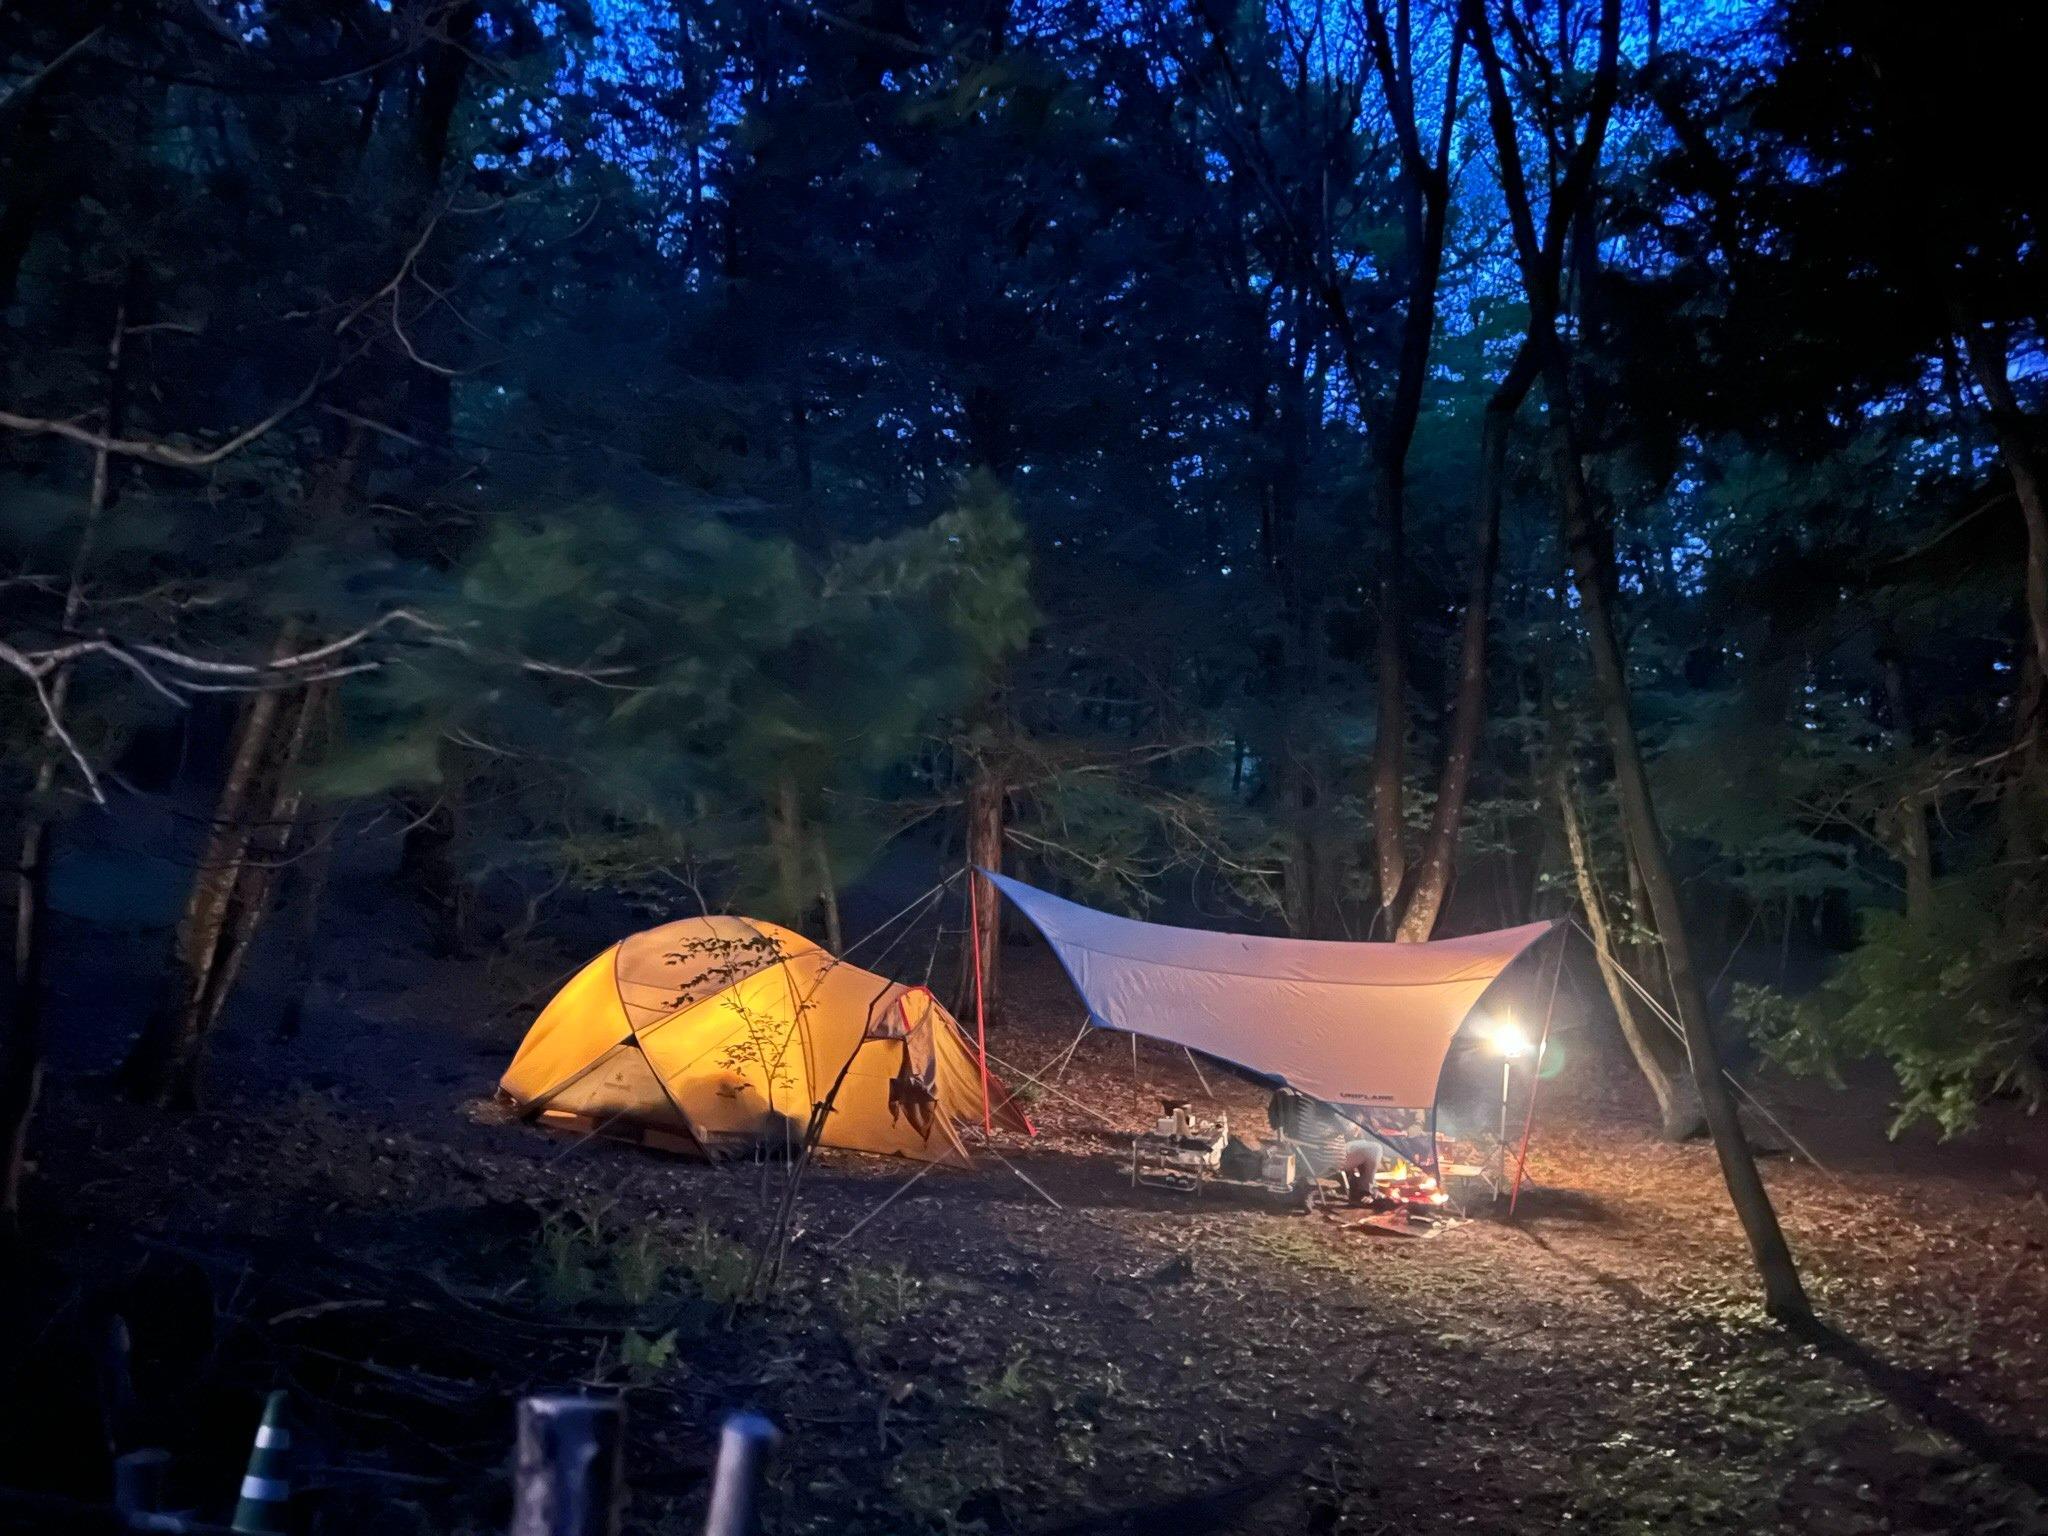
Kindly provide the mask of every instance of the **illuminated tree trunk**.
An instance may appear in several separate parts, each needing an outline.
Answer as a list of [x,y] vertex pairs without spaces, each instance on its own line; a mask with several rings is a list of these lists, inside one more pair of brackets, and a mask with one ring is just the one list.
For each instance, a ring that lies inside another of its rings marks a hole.
[[[217,1012],[221,964],[235,950],[233,917],[258,812],[269,808],[265,796],[281,718],[289,715],[282,690],[267,689],[252,695],[243,705],[234,735],[228,772],[216,801],[174,947],[174,984],[152,1014],[122,1070],[129,1094],[145,1102],[191,1107],[196,1101],[197,1064],[203,1035]],[[273,652],[288,655],[298,626],[288,623]],[[289,718],[283,719],[287,739],[293,732]]]
[[[970,917],[961,952],[960,1011],[971,1009],[975,1000],[977,954],[982,995],[991,1014],[996,1009],[1000,992],[1000,896],[992,884],[978,875],[969,874],[974,893],[969,905]],[[964,809],[965,855],[969,867],[1002,873],[1005,836],[1006,787],[995,765],[978,761],[967,786]]]
[[1560,759],[1553,769],[1553,795],[1558,807],[1577,889],[1602,979],[1626,1043],[1658,1105],[1662,1135],[1670,1141],[1688,1140],[1706,1131],[1702,1108],[1688,1073],[1670,1071],[1642,1023],[1621,974],[1603,896],[1597,884],[1568,766]]
[[174,1104],[196,1104],[205,1050],[222,1010],[239,979],[252,944],[268,916],[282,862],[294,840],[303,795],[294,781],[313,721],[324,707],[325,688],[314,688],[295,700],[273,733],[274,759],[266,764],[263,816],[252,828],[244,848],[229,910],[216,941],[219,951],[202,992],[193,1001],[190,1011],[191,1024],[171,1067],[169,1097]]
[[1569,557],[1600,710],[1608,735],[1622,810],[1663,949],[1692,1072],[1725,1181],[1764,1286],[1766,1309],[1783,1320],[1812,1316],[1793,1258],[1741,1126],[1713,1036],[1705,992],[1695,971],[1676,880],[1670,866],[1633,720],[1629,690],[1610,604],[1607,563],[1570,428],[1562,361],[1554,354],[1545,371],[1553,471],[1560,500],[1562,529]]

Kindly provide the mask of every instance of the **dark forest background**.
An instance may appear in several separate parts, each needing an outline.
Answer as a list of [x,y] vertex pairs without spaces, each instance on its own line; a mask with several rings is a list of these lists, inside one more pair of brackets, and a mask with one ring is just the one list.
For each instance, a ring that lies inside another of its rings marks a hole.
[[[0,819],[19,872],[0,1094],[11,1209],[46,1039],[50,873],[68,844],[141,799],[184,807],[200,850],[123,1085],[164,1103],[198,1098],[208,1034],[259,944],[310,976],[335,849],[381,837],[449,952],[520,943],[577,891],[622,892],[662,913],[744,909],[843,943],[840,896],[904,839],[1115,907],[1325,938],[1420,940],[1574,910],[1672,1136],[1700,1125],[1683,1052],[1614,968],[1644,976],[1678,1019],[1816,1073],[1875,1054],[1895,1069],[1899,1114],[1962,1131],[1989,1096],[2043,1092],[2043,682],[2048,630],[2040,181],[2012,163],[2034,141],[2044,21],[2016,6],[1678,4],[1616,0],[608,0],[66,0],[0,15]],[[1720,988],[1696,950],[1826,959],[1763,970],[1795,986]],[[1001,996],[991,917],[974,936]]]

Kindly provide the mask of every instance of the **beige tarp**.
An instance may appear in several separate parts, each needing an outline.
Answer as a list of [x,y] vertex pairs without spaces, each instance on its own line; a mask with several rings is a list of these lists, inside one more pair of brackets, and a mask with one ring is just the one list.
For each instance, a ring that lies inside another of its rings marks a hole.
[[1094,910],[997,874],[993,881],[1051,942],[1097,1024],[1183,1045],[1279,1079],[1303,1093],[1341,1106],[1425,1108],[1434,1105],[1443,1064],[1454,1036],[1488,987],[1522,952],[1556,925],[1548,922],[1421,944],[1325,942],[1203,931],[1146,923]]

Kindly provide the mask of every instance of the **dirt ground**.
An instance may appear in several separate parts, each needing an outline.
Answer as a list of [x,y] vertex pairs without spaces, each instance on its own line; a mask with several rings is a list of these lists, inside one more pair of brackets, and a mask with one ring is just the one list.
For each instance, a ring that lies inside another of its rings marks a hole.
[[[1265,1090],[1146,1043],[1134,1089],[1127,1037],[1090,1035],[1034,1110],[1041,1136],[989,1149],[972,1172],[934,1171],[847,1237],[912,1171],[897,1162],[828,1153],[804,1185],[788,1270],[771,1302],[731,1305],[784,1174],[778,1166],[704,1166],[496,1122],[481,1103],[564,958],[553,950],[493,964],[428,960],[357,912],[371,958],[329,973],[301,1038],[269,1044],[259,1007],[220,1046],[208,1110],[182,1118],[118,1106],[83,1054],[53,1081],[40,1134],[30,1233],[49,1256],[10,1302],[15,1388],[0,1426],[5,1482],[103,1498],[108,1447],[170,1446],[186,1504],[222,1515],[265,1389],[290,1385],[302,1429],[301,1512],[315,1530],[447,1533],[503,1529],[513,1400],[525,1391],[604,1383],[628,1394],[632,1531],[696,1531],[716,1424],[730,1407],[757,1406],[785,1429],[766,1514],[771,1533],[1593,1531],[2048,1532],[2048,1203],[2030,1135],[1945,1152],[1888,1147],[1837,1102],[1790,1120],[1832,1169],[1775,1157],[1768,1176],[1830,1335],[1795,1338],[1764,1319],[1709,1148],[1655,1143],[1625,1079],[1586,1037],[1544,1092],[1528,1190],[1511,1225],[1486,1205],[1427,1241],[1372,1237],[1247,1196],[1133,1190],[1127,1133],[1163,1094],[1222,1104],[1237,1127],[1263,1137]],[[1080,1009],[1042,951],[1012,948],[1010,1014],[990,1040],[1000,1064],[1038,1074],[1069,1045]],[[0,1505],[0,1527],[54,1527]]]

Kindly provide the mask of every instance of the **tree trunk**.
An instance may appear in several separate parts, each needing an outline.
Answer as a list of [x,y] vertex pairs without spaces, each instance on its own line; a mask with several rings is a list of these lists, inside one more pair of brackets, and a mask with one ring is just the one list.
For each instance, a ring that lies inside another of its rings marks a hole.
[[1339,892],[1340,858],[1328,811],[1324,753],[1316,727],[1300,719],[1302,711],[1290,706],[1291,721],[1284,726],[1280,741],[1279,798],[1288,846],[1282,889],[1283,917],[1292,935],[1326,940],[1344,935]]
[[1610,604],[1607,563],[1567,417],[1569,397],[1561,358],[1554,351],[1545,368],[1553,468],[1560,500],[1562,532],[1569,555],[1600,708],[1610,744],[1623,813],[1663,949],[1692,1072],[1727,1187],[1763,1283],[1767,1311],[1783,1321],[1812,1315],[1791,1253],[1739,1121],[1712,1032],[1705,993],[1695,971],[1676,880],[1670,865],[1633,721],[1630,695]]
[[[1932,913],[1934,874],[1929,808],[1926,796],[1916,789],[1900,797],[1887,816],[1892,834],[1888,841],[1901,865],[1904,878],[1907,922],[1916,929],[1924,927]],[[1888,649],[1881,658],[1886,700],[1894,732],[1909,751],[1915,743],[1914,725],[1902,662]]]
[[[11,1021],[0,1046],[0,1227],[11,1232],[18,1218],[29,1128],[40,1091],[44,1061],[42,1026],[49,820],[43,806],[54,787],[55,769],[53,756],[38,768],[33,796],[27,809],[16,876],[16,913]],[[66,693],[61,677],[52,691],[52,708],[63,709]]]
[[836,881],[827,844],[821,831],[811,837],[817,872],[818,898],[826,933],[826,946],[835,956],[844,950],[844,935]]
[[[332,868],[336,828],[307,827],[294,795],[280,848],[276,883],[285,887],[279,907],[284,919],[284,989],[273,1034],[279,1042],[296,1038],[302,1025],[307,998],[313,985],[324,900]],[[303,735],[295,760],[300,761],[326,744],[333,728],[333,684],[322,685],[311,691],[305,705]]]
[[[1282,886],[1283,914],[1292,932],[1309,937],[1329,937],[1335,929],[1330,850],[1326,846],[1320,761],[1322,736],[1309,703],[1321,672],[1324,644],[1304,577],[1298,539],[1299,513],[1310,453],[1309,424],[1314,412],[1301,363],[1301,349],[1289,342],[1289,362],[1276,390],[1280,404],[1271,421],[1276,447],[1275,462],[1262,496],[1261,543],[1276,584],[1280,611],[1278,675],[1273,686],[1277,727],[1269,742],[1266,760],[1275,766],[1276,797],[1288,842]],[[1264,408],[1255,408],[1254,420],[1265,421]],[[1299,317],[1289,333],[1300,331]]]
[[771,852],[775,868],[777,920],[799,925],[811,904],[815,883],[810,879],[800,793],[794,777],[785,773],[776,781],[775,796],[768,815]]
[[[482,0],[421,0],[415,15],[428,41],[421,51],[414,127],[417,156],[414,182],[416,217],[424,217],[440,193],[454,139],[453,128],[478,54],[476,34],[485,9]],[[405,383],[406,410],[418,437],[437,452],[450,451],[454,426],[455,378],[443,370],[415,367]],[[454,277],[430,245],[415,256],[419,274],[437,290],[453,286]],[[432,329],[413,337],[428,357],[434,355]]]
[[1515,416],[1535,379],[1535,350],[1525,341],[1505,379],[1487,403],[1481,433],[1480,503],[1474,567],[1460,646],[1457,687],[1436,804],[1424,849],[1414,871],[1410,893],[1394,936],[1402,942],[1422,942],[1430,938],[1449,888],[1466,799],[1486,717],[1487,637],[1492,591],[1497,571],[1508,437]]
[[[959,1013],[971,1009],[975,1000],[976,957],[979,953],[981,994],[992,1017],[1000,995],[1000,896],[993,885],[978,875],[969,874],[975,894],[970,904],[970,919],[961,954]],[[966,863],[971,867],[1001,873],[1003,866],[1007,790],[995,765],[978,760],[966,791],[964,810]]]
[[232,895],[230,912],[220,927],[220,952],[210,965],[203,993],[191,1001],[190,1014],[196,1026],[173,1061],[168,1088],[169,1102],[183,1106],[196,1105],[206,1050],[217,1021],[240,976],[248,954],[271,908],[271,899],[284,858],[295,838],[302,795],[293,781],[314,718],[324,706],[324,688],[314,688],[289,705],[289,726],[280,723],[272,737],[277,755],[264,765],[264,816],[249,832]]
[[1383,931],[1392,926],[1406,872],[1404,784],[1405,774],[1406,692],[1403,620],[1405,541],[1403,506],[1405,476],[1401,465],[1383,461],[1376,476],[1382,528],[1381,567],[1377,584],[1378,616],[1375,653],[1377,702],[1372,806],[1380,927]]
[[0,196],[0,311],[13,306],[21,269],[49,203],[53,179],[62,179],[63,158],[57,153],[53,135],[66,110],[60,105],[53,112],[48,90],[32,95],[11,126],[10,168],[18,172]]
[[[1432,154],[1423,142],[1413,92],[1415,72],[1412,35],[1404,5],[1393,28],[1381,4],[1367,4],[1362,10],[1370,53],[1388,103],[1400,159],[1398,187],[1402,239],[1393,259],[1406,291],[1392,386],[1369,435],[1382,537],[1376,645],[1377,719],[1373,776],[1373,814],[1380,931],[1392,937],[1408,875],[1405,842],[1405,505],[1407,460],[1422,405],[1435,326],[1451,191],[1449,175],[1453,126],[1459,110],[1458,78],[1464,43],[1455,36],[1448,62],[1443,110]],[[1340,286],[1326,275],[1326,293],[1354,388],[1362,390],[1374,371],[1362,366],[1357,334]]]
[[1559,810],[1575,882],[1603,982],[1627,1046],[1658,1104],[1661,1132],[1666,1140],[1677,1142],[1697,1137],[1706,1129],[1697,1091],[1687,1073],[1670,1071],[1641,1023],[1620,972],[1602,895],[1597,884],[1568,767],[1561,755],[1553,768],[1553,794]]
[[1951,305],[1952,320],[1960,332],[1971,370],[1988,404],[1992,428],[2012,482],[2027,534],[2024,583],[2029,632],[2037,668],[2048,677],[2048,486],[2027,417],[2021,409],[2009,378],[2008,343],[2002,331],[1990,331],[1972,322],[1960,303]]
[[[2033,808],[2048,797],[2048,786],[2043,783],[2043,752],[2039,723],[2043,710],[2044,674],[2031,647],[2023,648],[2017,685],[2013,698],[2013,738],[2010,763],[1998,795],[2001,859],[2015,866],[2036,858],[2040,851],[2041,829]],[[2030,900],[2030,885],[2022,880],[2011,883],[2011,904]],[[2025,915],[2015,911],[2016,921]]]
[[[251,811],[264,804],[266,769],[284,710],[285,696],[279,689],[252,694],[243,707],[234,736],[229,769],[216,803],[174,946],[174,983],[152,1014],[123,1067],[122,1078],[128,1093],[142,1102],[192,1107],[193,1063],[209,1021],[208,1000],[215,986],[215,971],[232,943],[231,921],[253,833]],[[288,622],[273,651],[278,657],[289,653],[298,625]]]
[[401,842],[398,875],[427,911],[433,950],[446,957],[461,957],[469,952],[468,897],[458,855],[462,832],[463,769],[455,750],[444,742],[441,753],[441,794],[420,810],[415,796],[402,797],[401,805],[415,812]]
[[[290,828],[275,825],[288,784],[323,689],[296,692],[267,687],[246,697],[233,738],[228,772],[218,795],[173,950],[173,976],[119,1073],[125,1090],[137,1100],[186,1108],[194,1106],[204,1040],[226,999],[267,902],[272,868],[256,871],[259,890],[244,891],[252,843],[259,838],[272,863],[290,839]],[[302,508],[308,528],[331,527],[341,518],[371,443],[365,426],[352,422],[335,453],[323,462]],[[295,619],[285,621],[273,646],[273,660],[288,655],[303,636],[303,625]],[[248,899],[259,902],[252,915]]]
[[[60,760],[57,730],[67,710],[72,673],[66,666],[58,670],[48,686],[50,718],[45,727],[42,754],[25,807],[17,868],[11,1021],[0,1044],[0,1231],[11,1231],[18,1218],[28,1133],[39,1096],[44,1067],[43,982],[48,943],[47,891],[51,838],[50,802],[55,792]],[[62,612],[64,630],[75,628],[84,604],[84,579],[93,559],[103,518],[111,499],[111,460],[103,447],[94,451],[84,519],[72,562]],[[117,436],[121,425],[121,361],[127,313],[125,304],[117,305],[108,349],[105,436]]]
[[1653,994],[1658,996],[1675,1017],[1676,1007],[1665,956],[1656,932],[1656,924],[1643,875],[1628,828],[1625,824],[1621,830],[1633,936],[1616,951],[1627,954],[1637,980]]
[[[288,875],[288,893],[285,899],[287,956],[285,968],[288,990],[282,1002],[275,1034],[278,1040],[295,1039],[301,1030],[308,998],[314,986],[319,960],[320,928],[334,854],[334,836],[331,829],[317,834],[314,843],[296,848],[297,861]],[[298,827],[303,845],[304,823]]]
[[1886,819],[1892,835],[1886,839],[1902,869],[1905,897],[1905,914],[1908,924],[1916,929],[1924,929],[1931,915],[1934,899],[1934,876],[1927,807],[1920,795],[1912,794],[1901,798],[1891,809]]
[[814,460],[809,414],[801,388],[791,387],[788,399],[789,438],[796,491],[793,524],[799,540],[808,549],[821,552],[830,544],[830,533],[815,488]]

